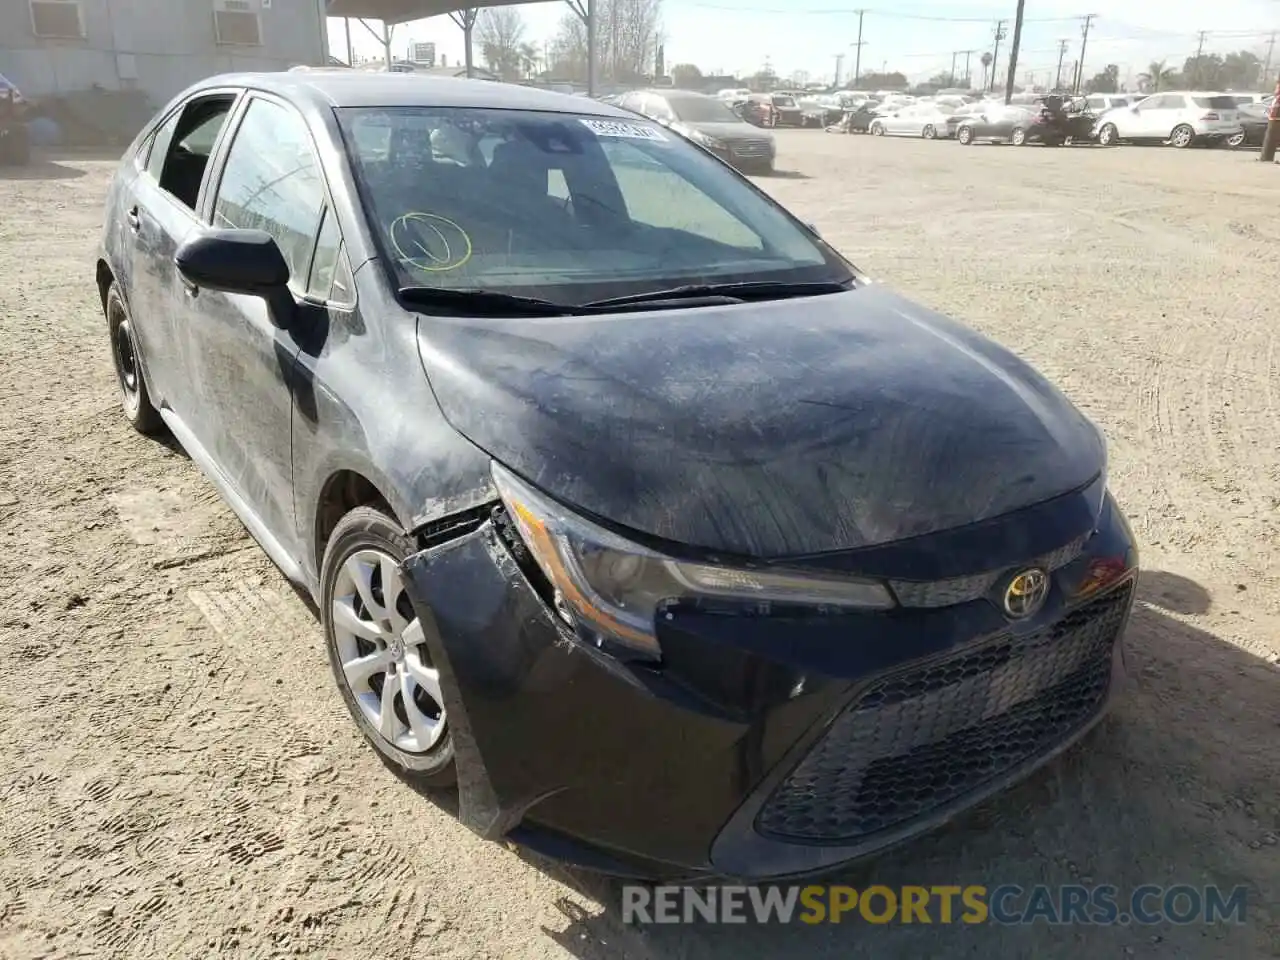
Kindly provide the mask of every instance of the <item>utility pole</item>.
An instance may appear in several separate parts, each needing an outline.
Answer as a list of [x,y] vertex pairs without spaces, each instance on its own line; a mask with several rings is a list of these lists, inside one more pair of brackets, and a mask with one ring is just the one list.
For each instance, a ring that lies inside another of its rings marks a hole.
[[1262,71],[1261,84],[1263,87],[1269,81],[1272,57],[1277,35],[1275,32],[1271,32],[1267,47],[1267,53]]
[[965,71],[963,87],[967,90],[971,90],[971,55],[978,51],[972,50],[961,51],[965,56]]
[[835,71],[834,86],[838,87],[841,85],[842,71],[842,66],[845,56],[843,53],[835,55]]
[[860,63],[862,48],[864,44],[863,37],[863,21],[866,10],[856,10],[858,17],[858,28],[857,41],[855,45],[855,65],[853,81],[855,88],[860,77]]
[[1067,39],[1059,39],[1059,46],[1057,68],[1055,78],[1054,91],[1060,90],[1061,85],[1061,75],[1062,65],[1069,42]]
[[998,69],[999,57],[999,48],[1001,40],[1005,38],[1005,25],[1007,21],[1003,20],[998,20],[995,28],[991,70],[989,80],[988,91],[994,91]]
[[952,56],[951,70],[949,75],[951,87],[955,85],[955,74],[958,51],[953,51]]
[[1198,33],[1198,44],[1194,62],[1195,64],[1194,79],[1192,84],[1193,88],[1198,89],[1201,85],[1201,78],[1203,74],[1202,60],[1203,50],[1205,41],[1208,31],[1200,30]]
[[1017,0],[1013,37],[1011,41],[1011,53],[1006,77],[1005,106],[1010,105],[1016,80],[1017,61],[1020,47],[1025,8],[1025,0]]
[[1078,94],[1083,82],[1083,74],[1088,37],[1093,19],[1097,18],[1096,14],[1084,15],[1082,29],[1082,46],[1072,86],[1072,94]]

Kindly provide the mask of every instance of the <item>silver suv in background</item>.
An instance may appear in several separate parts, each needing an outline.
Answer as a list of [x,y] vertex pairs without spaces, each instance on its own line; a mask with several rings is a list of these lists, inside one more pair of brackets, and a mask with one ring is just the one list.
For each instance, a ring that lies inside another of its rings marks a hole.
[[1098,142],[1107,147],[1122,141],[1167,143],[1177,148],[1186,148],[1197,142],[1221,143],[1242,131],[1237,102],[1232,95],[1212,92],[1177,91],[1154,94],[1128,107],[1117,107],[1107,111],[1098,118],[1095,129]]

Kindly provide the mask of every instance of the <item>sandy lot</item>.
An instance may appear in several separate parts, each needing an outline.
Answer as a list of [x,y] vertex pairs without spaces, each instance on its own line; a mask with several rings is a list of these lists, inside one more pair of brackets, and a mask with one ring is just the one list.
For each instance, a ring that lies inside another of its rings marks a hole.
[[474,839],[447,810],[398,783],[360,742],[332,688],[316,621],[180,451],[134,436],[120,416],[91,269],[109,161],[66,158],[0,176],[0,564],[8,588],[0,617],[0,957],[273,957],[725,957],[1258,957],[1280,955],[1280,558],[1275,289],[1280,289],[1280,169],[1220,150],[1000,148],[808,133],[781,135],[784,175],[761,182],[868,271],[927,304],[959,315],[1032,360],[1107,429],[1111,443],[1111,481],[1142,543],[1146,573],[1129,639],[1134,675],[1116,711],[1085,743],[1027,783],[945,830],[854,872],[851,883],[977,883],[1248,884],[1249,920],[1243,927],[1045,927],[624,928],[615,887]]

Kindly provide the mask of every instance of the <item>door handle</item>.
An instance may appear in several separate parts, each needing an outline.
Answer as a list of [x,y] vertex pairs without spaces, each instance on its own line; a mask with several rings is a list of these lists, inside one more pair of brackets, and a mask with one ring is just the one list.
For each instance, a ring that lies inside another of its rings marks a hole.
[[139,209],[136,205],[127,212],[126,217],[127,222],[131,230],[135,232],[139,231],[140,225]]

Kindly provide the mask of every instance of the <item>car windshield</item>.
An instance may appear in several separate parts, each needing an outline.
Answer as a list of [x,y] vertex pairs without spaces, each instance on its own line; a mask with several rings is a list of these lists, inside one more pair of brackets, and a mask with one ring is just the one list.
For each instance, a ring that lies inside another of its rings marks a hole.
[[1193,101],[1197,107],[1209,109],[1234,109],[1237,105],[1235,98],[1225,95],[1219,95],[1215,96],[1201,96],[1193,97]]
[[772,99],[775,106],[784,107],[790,107],[795,105],[794,99],[788,95],[774,95]]
[[697,284],[763,281],[785,283],[846,282],[853,278],[850,266],[791,216],[709,154],[648,120],[542,112],[461,108],[340,108],[338,115],[367,214],[398,287],[424,286],[497,292],[573,304]]
[[738,117],[720,100],[709,97],[679,96],[669,96],[665,99],[678,120],[691,123],[710,122],[739,122]]

